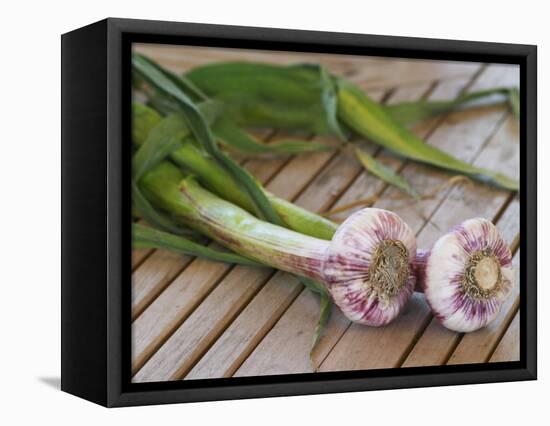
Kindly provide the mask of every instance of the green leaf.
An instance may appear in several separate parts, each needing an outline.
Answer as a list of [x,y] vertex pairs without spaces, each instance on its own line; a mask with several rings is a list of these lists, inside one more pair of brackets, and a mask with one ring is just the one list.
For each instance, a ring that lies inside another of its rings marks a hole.
[[511,88],[509,91],[509,98],[508,96],[509,103],[513,113],[516,118],[519,118],[520,114],[520,105],[519,90],[516,88]]
[[467,175],[477,180],[511,190],[519,190],[519,182],[499,173],[471,165],[456,158],[440,150],[434,146],[426,143],[411,132],[394,121],[381,106],[372,100],[357,87],[344,80],[338,80],[339,92],[339,116],[348,126],[360,135],[406,158],[458,173]]
[[256,213],[259,217],[277,224],[282,223],[276,212],[260,187],[251,175],[220,150],[205,119],[192,101],[173,81],[160,71],[158,66],[152,66],[150,61],[139,55],[134,54],[132,60],[133,67],[148,83],[178,103],[185,114],[188,126],[206,151],[224,167],[246,191],[254,202]]
[[174,129],[173,118],[163,120],[155,111],[144,105],[135,103],[132,107],[132,132],[134,144],[140,147],[132,159],[133,165],[132,191],[133,215],[140,217],[153,226],[179,235],[198,236],[196,232],[179,225],[168,216],[157,211],[142,194],[136,182],[140,176],[164,158],[165,154],[160,146],[162,142],[171,138],[170,134]]
[[337,103],[334,83],[323,68],[317,65],[281,66],[259,63],[233,62],[211,64],[195,68],[185,75],[208,96],[225,104],[227,117],[239,125],[247,127],[268,127],[309,131],[319,134],[329,134],[342,135],[336,115]]
[[134,247],[164,249],[186,255],[195,256],[211,260],[250,266],[264,266],[264,265],[242,256],[234,253],[221,251],[210,248],[188,239],[138,224],[132,224],[133,241]]
[[297,276],[301,283],[307,288],[314,293],[319,294],[323,294],[327,292],[324,285],[309,278],[301,276]]
[[[459,96],[453,100],[445,101],[430,101],[424,100],[400,103],[384,106],[385,111],[391,116],[395,123],[409,127],[423,120],[465,107],[480,99],[493,97],[495,95],[502,95],[505,97],[504,101],[513,102],[514,93],[517,93],[517,89],[511,88],[501,87],[467,93]],[[503,101],[497,97],[495,103],[502,103]]]
[[152,129],[144,142],[133,156],[132,165],[133,176],[137,181],[146,172],[156,165],[179,146],[181,141],[189,134],[189,129],[186,123],[186,119],[184,113],[176,113],[170,115],[163,119]]
[[168,232],[179,235],[190,236],[196,237],[198,233],[188,228],[183,227],[177,223],[168,216],[161,213],[156,210],[143,195],[134,180],[132,182],[132,200],[134,208],[144,220],[151,225]]
[[327,122],[329,127],[336,136],[343,140],[347,140],[339,124],[337,116],[338,103],[337,90],[335,82],[325,68],[321,66],[319,66],[322,93],[321,97],[326,116]]
[[133,143],[140,146],[144,143],[151,130],[161,121],[162,117],[154,110],[140,103],[132,103],[132,135]]
[[320,314],[318,322],[313,335],[311,348],[310,353],[310,359],[312,356],[313,350],[319,341],[322,335],[324,329],[330,318],[332,303],[328,294],[327,292],[321,293],[320,310]]
[[410,195],[415,199],[419,199],[420,197],[417,191],[401,176],[395,173],[393,170],[379,162],[373,157],[365,151],[358,148],[355,151],[356,156],[364,167],[368,171],[382,180],[402,190]]
[[246,154],[252,155],[269,153],[282,154],[296,154],[310,152],[327,151],[334,148],[329,145],[315,142],[288,140],[283,140],[266,144],[262,143],[229,120],[222,117],[216,121],[212,127],[213,131],[223,144]]
[[[155,70],[160,73],[169,80],[184,93],[194,102],[207,100],[208,98],[204,93],[185,76],[180,76],[162,67],[158,64],[147,57],[143,55],[139,55],[141,61],[147,63],[148,67]],[[154,88],[158,90],[158,88],[153,85]]]

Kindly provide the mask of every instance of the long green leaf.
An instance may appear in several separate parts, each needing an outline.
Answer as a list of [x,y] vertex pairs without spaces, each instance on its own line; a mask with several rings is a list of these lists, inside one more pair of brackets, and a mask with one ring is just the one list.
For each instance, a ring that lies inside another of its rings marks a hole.
[[174,84],[194,102],[206,101],[208,99],[207,95],[203,92],[185,76],[180,76],[161,66],[149,58],[143,55],[139,55],[141,60],[148,63],[148,66],[155,69],[162,74]]
[[327,292],[321,293],[320,310],[320,314],[318,322],[314,331],[310,353],[310,358],[315,347],[319,341],[322,335],[322,333],[330,318],[332,303],[328,294]]
[[335,82],[325,68],[321,66],[318,66],[319,70],[321,85],[321,89],[322,93],[321,97],[328,125],[334,134],[343,140],[347,139],[342,130],[338,121],[337,111],[338,107],[337,87]]
[[132,161],[134,179],[138,180],[143,174],[161,161],[179,146],[181,141],[189,134],[189,131],[184,114],[180,113],[176,113],[168,116],[160,121],[149,133],[145,141],[139,148],[135,154]]
[[358,148],[354,150],[357,157],[361,163],[366,169],[368,171],[382,180],[404,191],[416,199],[420,198],[419,194],[403,177],[397,174],[391,169],[382,164],[364,150]]
[[132,103],[132,137],[134,145],[140,146],[145,142],[150,132],[163,118],[154,110],[140,103]]
[[289,140],[275,141],[269,144],[262,143],[229,120],[222,117],[216,121],[212,127],[213,131],[223,144],[227,146],[249,155],[274,153],[277,154],[296,154],[310,152],[328,151],[334,149],[332,146],[321,143],[305,141]]
[[504,96],[504,101],[512,104],[512,98],[518,89],[505,87],[500,87],[472,92],[460,95],[453,100],[443,101],[434,101],[424,100],[400,103],[384,106],[385,111],[391,116],[395,123],[405,126],[411,126],[423,120],[465,107],[474,102],[484,98],[490,98],[496,95],[502,95],[496,98],[496,100],[490,103],[503,103],[502,96]]
[[151,225],[159,229],[178,235],[196,237],[198,233],[188,228],[182,226],[168,216],[159,212],[151,205],[147,199],[141,192],[135,181],[132,181],[132,200],[134,207],[142,218]]
[[219,100],[225,104],[227,117],[240,125],[248,127],[270,127],[308,131],[320,134],[342,134],[336,116],[337,106],[334,83],[319,65],[281,66],[260,63],[226,62],[211,64],[193,69],[186,76],[209,97]]
[[164,135],[162,131],[165,127],[162,119],[156,112],[145,106],[137,103],[132,105],[132,133],[133,141],[136,146],[140,147],[133,158],[132,200],[134,216],[138,216],[150,224],[156,227],[179,235],[196,236],[197,233],[176,223],[168,216],[156,210],[143,195],[136,183],[138,177],[159,161],[152,161],[149,156],[162,158],[162,154],[159,155],[156,151],[157,140]]
[[[221,197],[253,213],[254,209],[252,202],[245,192],[236,182],[233,177],[210,156],[197,146],[190,137],[183,140],[179,147],[170,153],[170,159],[178,165],[188,173],[196,176],[204,187]],[[337,228],[337,224],[321,216],[303,209],[288,201],[266,192],[268,198],[287,227],[301,233],[323,239],[330,240]],[[144,105],[135,105],[134,112],[139,110],[140,114],[133,117],[134,126],[140,126],[140,118],[144,116],[156,116],[159,122],[162,118],[152,110]],[[151,128],[149,128],[140,140],[133,138],[136,145],[143,144]],[[151,123],[156,124],[150,120],[146,120]]]
[[320,283],[317,282],[312,279],[306,277],[298,276],[298,278],[303,285],[307,288],[314,293],[319,294],[323,294],[327,293],[327,291],[324,286]]
[[152,66],[150,61],[145,59],[139,55],[133,55],[132,62],[135,70],[150,84],[169,97],[172,97],[180,106],[185,113],[190,129],[207,152],[211,155],[245,188],[249,195],[254,201],[258,216],[276,224],[282,223],[276,212],[263,192],[251,175],[244,169],[238,165],[218,148],[210,129],[204,118],[189,97],[169,78],[158,69],[158,67]]
[[519,118],[520,114],[520,107],[519,90],[516,88],[511,88],[509,92],[509,103],[513,113],[516,118]]
[[185,238],[177,236],[135,223],[132,226],[134,247],[164,249],[187,255],[199,257],[217,261],[237,264],[249,266],[263,266],[263,265],[250,259],[234,253],[215,250]]
[[510,190],[519,190],[519,182],[504,175],[468,164],[440,150],[432,145],[427,144],[405,128],[397,124],[385,111],[382,107],[372,100],[357,87],[344,80],[339,80],[339,116],[345,123],[357,133],[390,150],[406,158],[421,162],[444,169],[467,175],[477,180],[495,185]]

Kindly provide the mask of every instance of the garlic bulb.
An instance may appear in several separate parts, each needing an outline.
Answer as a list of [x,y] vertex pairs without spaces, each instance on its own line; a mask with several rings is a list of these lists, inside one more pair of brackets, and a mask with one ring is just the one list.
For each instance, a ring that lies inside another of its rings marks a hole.
[[336,232],[326,253],[324,265],[324,277],[333,300],[346,316],[352,321],[373,326],[385,325],[396,317],[409,299],[414,289],[416,279],[413,268],[416,251],[416,242],[415,235],[405,222],[396,214],[382,209],[368,208],[357,212],[349,217]]
[[439,239],[429,252],[419,252],[417,264],[417,277],[435,317],[447,328],[459,332],[469,332],[484,327],[496,317],[504,301],[510,293],[515,283],[515,275],[512,265],[512,256],[509,247],[496,228],[489,220],[476,218],[464,222]]
[[164,163],[155,167],[141,179],[142,189],[152,202],[186,224],[242,255],[278,269],[314,279],[325,286],[335,302],[350,320],[365,324],[378,326],[386,324],[397,316],[411,295],[415,284],[414,266],[416,250],[415,236],[408,226],[394,213],[374,208],[364,209],[352,215],[339,226],[331,241],[311,237],[259,220],[246,211],[210,193],[191,178],[182,179],[181,173],[172,165]]

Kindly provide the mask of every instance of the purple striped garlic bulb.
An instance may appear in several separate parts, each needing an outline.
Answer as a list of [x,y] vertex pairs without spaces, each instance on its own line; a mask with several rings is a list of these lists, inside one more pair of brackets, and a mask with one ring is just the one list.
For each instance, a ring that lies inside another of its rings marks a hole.
[[501,306],[510,293],[515,283],[515,275],[512,265],[512,256],[509,247],[496,228],[489,220],[476,218],[465,221],[440,238],[428,252],[420,251],[417,258],[417,278],[435,317],[448,329],[459,332],[470,332],[486,326],[497,316]]
[[416,238],[409,226],[395,213],[381,209],[369,208],[358,211],[343,222],[334,235],[325,255],[323,270],[326,285],[335,303],[351,321],[374,326],[386,325],[398,315],[412,294],[415,284],[414,261],[416,253]]
[[281,270],[313,279],[325,287],[341,310],[350,320],[365,324],[378,326],[386,324],[397,316],[413,292],[415,281],[414,266],[416,251],[416,241],[413,232],[395,213],[375,208],[364,209],[352,215],[339,226],[331,241],[315,238],[260,220],[241,208],[219,198],[203,188],[192,178],[181,179],[180,172],[169,164],[161,164],[147,174],[142,180],[143,187],[157,205],[172,214],[181,221],[244,256]]

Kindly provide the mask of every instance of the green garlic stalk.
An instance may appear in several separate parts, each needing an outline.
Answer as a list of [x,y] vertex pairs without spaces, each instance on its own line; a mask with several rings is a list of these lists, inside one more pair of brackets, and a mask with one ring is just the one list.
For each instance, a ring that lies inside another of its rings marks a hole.
[[395,213],[378,209],[364,209],[352,215],[339,227],[331,241],[316,238],[262,221],[246,211],[216,196],[203,188],[192,178],[185,178],[177,168],[168,162],[163,162],[146,173],[139,183],[143,192],[153,204],[169,213],[184,223],[240,254],[275,268],[312,279],[323,284],[344,314],[352,321],[375,326],[386,324],[397,316],[413,292],[415,282],[414,265],[416,253],[416,240],[413,232]]
[[[168,158],[187,172],[194,175],[206,189],[254,214],[254,207],[250,198],[229,173],[195,144],[191,137],[183,137],[183,132],[173,132],[182,135],[177,141],[177,147],[169,152]],[[330,240],[338,226],[330,220],[293,204],[270,193],[263,189],[268,199],[281,219],[288,228],[307,235],[323,239]],[[146,141],[152,130],[158,125],[162,118],[153,110],[143,105],[134,104],[133,113],[133,138],[134,144],[141,147]],[[162,137],[169,138],[168,133]]]

